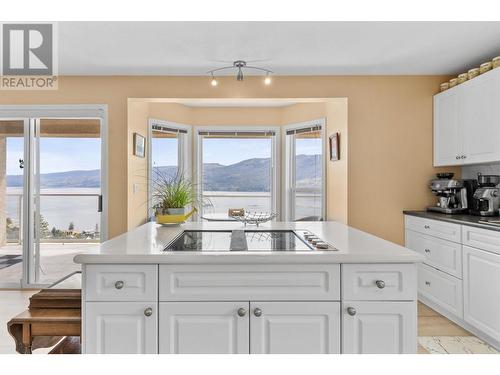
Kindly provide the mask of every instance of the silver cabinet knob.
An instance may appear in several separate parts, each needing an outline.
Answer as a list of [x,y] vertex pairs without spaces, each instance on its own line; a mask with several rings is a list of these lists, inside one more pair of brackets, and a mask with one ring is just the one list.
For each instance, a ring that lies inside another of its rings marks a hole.
[[347,313],[351,316],[357,315],[356,314],[357,312],[355,308],[353,307],[348,307],[347,309]]
[[425,281],[425,285],[429,286],[432,284],[428,281]]
[[246,309],[242,307],[243,308],[239,308],[237,311],[238,316],[243,317],[247,314],[247,310]]
[[254,310],[254,314],[257,318],[258,317],[262,316],[262,312],[263,313],[261,309],[259,308],[255,308]]
[[375,283],[378,288],[381,289],[385,288],[385,282],[382,280],[376,280],[376,282]]
[[144,310],[144,315],[148,317],[152,315],[153,313],[153,312],[152,308],[149,307]]
[[122,289],[124,286],[124,282],[120,280],[121,281],[116,281],[115,284],[115,288],[118,289]]

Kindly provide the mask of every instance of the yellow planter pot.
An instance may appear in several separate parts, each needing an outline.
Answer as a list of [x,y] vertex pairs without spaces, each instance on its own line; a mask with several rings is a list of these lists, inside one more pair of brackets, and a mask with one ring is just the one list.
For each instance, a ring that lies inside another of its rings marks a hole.
[[197,211],[194,207],[190,212],[184,215],[158,215],[156,216],[156,220],[157,224],[181,224],[183,223]]

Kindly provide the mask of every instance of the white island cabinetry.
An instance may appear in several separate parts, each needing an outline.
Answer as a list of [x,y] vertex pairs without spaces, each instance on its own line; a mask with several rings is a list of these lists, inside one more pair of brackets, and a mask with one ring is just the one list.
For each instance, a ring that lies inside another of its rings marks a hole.
[[[179,233],[174,230],[148,224],[102,246],[100,253],[79,255],[75,259],[83,264],[83,349],[85,353],[173,353],[294,354],[377,353],[416,353],[416,265],[422,258],[414,252],[337,223],[300,223],[301,227],[318,234],[334,245],[338,251],[277,252],[241,253],[163,252],[164,245]],[[279,230],[297,225],[290,223],[273,224]]]

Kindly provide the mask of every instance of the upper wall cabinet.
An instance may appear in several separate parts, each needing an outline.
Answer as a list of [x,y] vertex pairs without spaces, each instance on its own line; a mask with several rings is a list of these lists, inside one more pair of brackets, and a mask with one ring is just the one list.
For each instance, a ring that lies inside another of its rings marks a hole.
[[491,71],[444,92],[434,96],[434,166],[466,165],[500,161],[500,106],[494,104],[500,101],[500,69],[495,69]]

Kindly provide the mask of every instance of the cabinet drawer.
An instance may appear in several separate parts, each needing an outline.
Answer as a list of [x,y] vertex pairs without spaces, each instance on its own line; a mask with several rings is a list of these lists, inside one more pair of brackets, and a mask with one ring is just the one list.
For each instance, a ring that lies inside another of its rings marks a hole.
[[266,301],[271,300],[340,300],[340,265],[212,265],[160,265],[159,272],[159,296],[161,301],[213,301],[252,300]]
[[466,226],[462,226],[462,232],[463,244],[468,246],[485,250],[500,254],[500,232],[493,230],[479,228]]
[[342,292],[343,300],[416,300],[416,268],[414,264],[342,264]]
[[406,229],[410,229],[417,232],[459,243],[461,243],[461,225],[457,224],[422,218],[409,215],[405,215],[405,225]]
[[462,246],[454,242],[444,240],[409,230],[406,230],[406,247],[422,254],[425,258],[424,263],[439,269],[451,275],[462,278]]
[[420,294],[451,313],[457,317],[462,318],[463,314],[462,281],[459,279],[434,268],[421,263],[418,267],[418,292]]
[[84,270],[86,283],[85,288],[85,297],[86,301],[157,301],[157,297],[158,265],[103,265],[87,265]]

